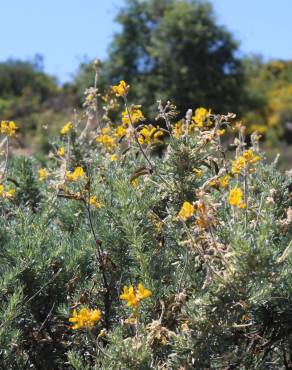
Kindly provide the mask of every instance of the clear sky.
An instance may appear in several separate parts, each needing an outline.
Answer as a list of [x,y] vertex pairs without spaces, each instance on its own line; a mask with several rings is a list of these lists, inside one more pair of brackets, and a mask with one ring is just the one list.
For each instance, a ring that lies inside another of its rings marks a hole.
[[[25,59],[31,58],[37,53],[44,55],[44,63],[46,72],[55,75],[62,81],[68,81],[82,60],[98,57],[102,59],[106,57],[107,47],[114,32],[118,29],[113,20],[117,11],[123,4],[125,0],[0,0],[0,22],[1,26],[0,53],[0,62],[11,57]],[[243,54],[256,53],[262,54],[266,59],[273,58],[292,59],[292,48],[291,44],[292,32],[291,16],[292,12],[292,0],[212,0],[219,24],[225,24],[234,34],[235,38],[241,42],[240,50]]]

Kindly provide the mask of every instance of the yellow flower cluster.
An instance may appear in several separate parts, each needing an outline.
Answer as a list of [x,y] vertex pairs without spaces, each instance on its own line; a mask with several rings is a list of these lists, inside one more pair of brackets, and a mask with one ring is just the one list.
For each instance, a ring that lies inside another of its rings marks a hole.
[[139,283],[136,289],[132,285],[128,287],[126,286],[125,285],[123,292],[120,296],[120,300],[121,299],[126,301],[128,306],[130,307],[137,308],[142,300],[143,300],[151,296],[152,294],[151,290],[147,289],[140,283]]
[[111,163],[113,161],[117,161],[118,158],[116,154],[112,154],[109,159],[110,159]]
[[60,157],[64,157],[65,153],[65,151],[64,147],[60,147],[57,152],[57,153]]
[[62,135],[66,135],[67,134],[72,130],[73,126],[72,122],[68,122],[68,123],[64,125],[60,131],[61,136]]
[[86,308],[82,308],[78,314],[75,308],[73,313],[73,317],[69,318],[69,322],[76,324],[71,328],[74,329],[78,329],[87,328],[91,329],[95,324],[97,322],[101,319],[101,311],[99,310],[90,310]]
[[194,172],[196,177],[199,179],[203,176],[203,170],[196,168],[194,168],[193,171]]
[[[119,140],[123,137],[131,138],[131,125],[131,120],[134,124],[138,123],[140,121],[145,119],[145,118],[142,112],[139,108],[139,106],[132,106],[130,110],[131,119],[130,121],[130,118],[127,111],[122,112],[122,124],[113,129],[109,127],[105,127],[101,129],[101,133],[96,137],[96,142],[102,145],[106,149],[110,152],[113,152],[116,147]],[[141,136],[141,141],[143,138]]]
[[13,196],[16,190],[14,189],[10,189],[6,191],[4,185],[2,184],[0,184],[0,197],[2,198],[6,198],[10,199],[14,197]]
[[102,207],[101,203],[99,202],[98,201],[96,196],[91,196],[89,200],[89,204],[94,207],[98,209]]
[[208,111],[208,110],[202,107],[195,109],[195,114],[192,118],[192,119],[197,127],[201,128],[205,126],[203,125],[210,125],[210,119],[209,119],[211,112],[211,110]]
[[38,172],[38,177],[39,181],[44,181],[47,177],[47,172],[45,168],[40,168]]
[[216,179],[212,180],[209,182],[209,186],[217,186],[222,189],[226,189],[228,187],[230,179],[230,175],[227,175],[220,177]]
[[185,135],[188,135],[192,133],[196,127],[194,123],[188,124],[185,121],[181,120],[177,122],[172,129],[172,134],[174,137],[178,139]]
[[[194,132],[196,127],[201,128],[205,126],[210,126],[212,122],[210,120],[211,110],[208,110],[202,107],[195,109],[195,113],[192,117],[191,123],[189,123],[185,120],[181,120],[176,123],[172,129],[172,135],[176,138],[180,138],[185,135],[188,135]],[[223,135],[224,134],[224,130],[217,130],[217,134],[219,135]]]
[[86,177],[85,174],[85,173],[82,167],[79,166],[75,168],[73,172],[67,171],[66,176],[67,180],[72,181],[77,181],[78,179]]
[[150,125],[146,125],[139,131],[139,135],[138,140],[140,144],[152,144],[156,142],[159,142],[160,137],[161,137],[164,135],[162,131],[158,128],[160,127],[155,128],[154,126]]
[[[241,171],[245,168],[250,164],[254,164],[260,160],[260,158],[259,156],[254,154],[254,152],[250,149],[248,150],[247,150],[240,156],[233,161],[232,162],[232,167],[231,171],[233,175],[241,174]],[[253,169],[250,170],[253,171]]]
[[243,194],[242,190],[238,187],[235,187],[230,190],[228,198],[228,201],[232,206],[243,209],[246,208],[246,204],[243,201]]
[[185,201],[181,209],[178,214],[178,218],[182,221],[185,221],[193,215],[195,211],[195,207],[190,202],[186,201]]
[[115,132],[112,132],[110,128],[111,127],[105,127],[101,129],[101,134],[96,137],[96,142],[100,144],[110,151],[113,151],[117,145],[116,141]]
[[112,92],[117,96],[126,96],[130,87],[130,85],[127,85],[125,81],[121,80],[118,85],[114,85],[112,88]]
[[100,144],[110,151],[112,151],[116,146],[117,145],[114,137],[111,136],[106,134],[107,135],[100,135],[96,138],[96,142]]
[[172,129],[172,134],[175,138],[179,139],[183,134],[183,126],[182,121],[180,121],[176,123]]
[[1,134],[11,137],[15,136],[17,127],[14,121],[1,121],[1,125],[0,128]]
[[[139,121],[143,121],[145,118],[141,110],[140,111],[140,106],[134,106],[129,109],[132,121],[135,124],[139,122]],[[129,115],[127,111],[123,111],[122,114],[122,124],[126,126],[128,126],[132,123],[131,122]]]

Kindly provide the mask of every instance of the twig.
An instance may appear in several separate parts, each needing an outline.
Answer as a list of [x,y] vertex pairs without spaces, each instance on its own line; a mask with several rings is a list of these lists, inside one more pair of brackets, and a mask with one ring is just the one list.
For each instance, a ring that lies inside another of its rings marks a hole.
[[40,332],[43,328],[51,315],[55,306],[55,302],[54,302],[48,314],[45,319],[41,325],[41,326],[38,331],[38,335]]

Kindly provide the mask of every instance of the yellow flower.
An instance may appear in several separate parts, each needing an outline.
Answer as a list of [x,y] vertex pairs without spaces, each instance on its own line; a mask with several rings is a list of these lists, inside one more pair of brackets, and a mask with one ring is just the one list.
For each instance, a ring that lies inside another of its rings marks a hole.
[[121,125],[120,125],[118,126],[117,127],[115,133],[118,138],[120,138],[126,135],[127,132],[126,128]]
[[236,207],[239,208],[246,208],[246,204],[243,201],[243,195],[242,190],[238,187],[234,187],[236,188],[231,189],[228,197],[228,201],[231,205]]
[[75,325],[71,328],[74,329],[80,329],[85,327],[90,329],[91,328],[95,325],[95,323],[99,321],[101,317],[101,311],[99,310],[89,310],[86,308],[82,308],[78,314],[75,308],[73,313],[73,317],[69,318],[69,322],[75,323]]
[[17,127],[14,121],[1,121],[1,133],[8,136],[12,137],[15,136]]
[[250,149],[246,151],[243,153],[243,156],[246,161],[250,161],[254,156],[254,154],[252,150]]
[[196,125],[197,126],[201,128],[203,127],[205,123],[208,124],[210,123],[209,118],[211,111],[206,109],[202,107],[195,109],[195,114],[192,118]]
[[139,283],[137,288],[137,292],[136,294],[137,298],[139,301],[147,298],[151,296],[152,294],[151,290],[147,289],[140,283]]
[[257,162],[261,159],[258,155],[255,155],[253,151],[250,149],[248,150],[243,153],[243,157],[244,157],[246,161],[252,164],[256,163]]
[[101,329],[98,335],[98,338],[102,338],[106,336],[107,334],[107,330],[106,329],[102,329],[102,331]]
[[172,133],[175,138],[179,139],[183,134],[183,126],[182,121],[180,121],[175,124],[175,125],[172,129]]
[[5,191],[5,188],[3,184],[0,184],[0,197],[5,198],[11,199],[13,196],[16,190],[14,189],[10,189],[7,191]]
[[38,175],[39,181],[44,181],[47,177],[47,172],[45,168],[40,168],[38,172]]
[[57,152],[60,157],[64,157],[65,153],[65,151],[64,147],[60,147],[62,148],[59,148]]
[[225,176],[218,179],[220,188],[223,189],[225,189],[229,184],[230,177],[229,175],[225,175]]
[[112,136],[108,135],[100,135],[96,138],[96,142],[101,144],[102,145],[107,149],[110,151],[114,149],[116,146],[117,145],[115,140]]
[[139,184],[138,179],[135,179],[131,181],[133,187],[136,188],[137,188]]
[[91,196],[89,200],[89,204],[98,209],[102,207],[101,203],[99,202],[98,201],[96,196]]
[[250,149],[248,150],[247,150],[240,156],[234,161],[230,162],[232,163],[232,173],[235,174],[240,174],[242,169],[248,165],[249,164],[253,164],[257,162],[261,159],[260,157],[255,155],[253,151]]
[[68,122],[68,123],[64,125],[60,131],[61,136],[62,135],[66,135],[67,134],[72,130],[73,126],[72,122]]
[[145,144],[143,143],[149,144],[153,143],[158,142],[160,137],[163,136],[163,132],[151,125],[145,125],[140,131],[138,140],[140,144]]
[[194,168],[193,170],[195,174],[195,175],[197,178],[201,178],[203,175],[203,171],[200,169]]
[[13,198],[14,194],[16,191],[15,189],[10,189],[6,192],[5,196],[6,194],[6,197],[10,199],[11,198]]
[[81,178],[85,177],[85,173],[83,169],[83,168],[78,166],[78,167],[75,168],[73,172],[69,172],[68,170],[66,176],[69,181],[75,181]]
[[112,89],[113,93],[117,96],[126,96],[130,87],[130,85],[127,85],[125,81],[121,80],[118,85],[113,86]]
[[242,155],[235,160],[231,162],[232,164],[232,168],[231,170],[232,174],[240,174],[241,170],[245,167],[246,163],[246,160]]
[[127,305],[130,307],[138,308],[140,301],[145,299],[151,296],[152,294],[151,290],[147,289],[140,283],[139,283],[137,288],[135,289],[132,285],[128,287],[124,285],[124,289],[123,292],[120,296],[120,299],[127,301]]
[[[145,118],[142,112],[139,108],[141,106],[134,106],[129,109],[131,118],[133,123],[135,124],[145,119]],[[123,125],[128,126],[132,123],[131,122],[128,112],[129,111],[123,111],[122,114],[122,121]]]
[[110,156],[110,161],[116,161],[118,158],[116,154],[114,154]]
[[139,303],[139,302],[136,296],[135,291],[133,286],[132,285],[128,287],[126,286],[124,286],[124,288],[123,292],[120,296],[120,299],[127,301],[127,305],[130,307],[137,307]]
[[178,212],[178,217],[181,221],[185,221],[193,215],[195,211],[195,207],[190,203],[187,201],[185,201],[179,213]]
[[216,133],[217,133],[218,136],[220,136],[224,135],[225,131],[225,129],[218,129]]

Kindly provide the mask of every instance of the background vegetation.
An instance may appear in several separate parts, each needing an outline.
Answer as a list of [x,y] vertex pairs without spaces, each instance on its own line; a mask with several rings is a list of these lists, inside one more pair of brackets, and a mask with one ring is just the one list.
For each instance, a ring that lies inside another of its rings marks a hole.
[[[133,86],[130,97],[143,106],[150,120],[155,118],[154,114],[157,100],[171,100],[183,116],[186,109],[204,106],[218,112],[236,111],[251,129],[258,129],[266,140],[267,148],[284,152],[283,162],[288,163],[291,150],[291,138],[292,62],[278,60],[265,62],[258,56],[246,57],[239,54],[239,43],[227,29],[219,24],[209,3],[199,1],[153,0],[149,1],[137,0],[126,0],[123,8],[118,12],[116,20],[120,26],[120,31],[114,35],[108,51],[108,58],[102,62],[98,86],[104,96],[109,86],[123,78]],[[37,56],[33,62],[10,60],[0,63],[0,118],[5,119],[13,119],[21,123],[23,138],[22,147],[28,147],[28,137],[30,150],[47,152],[49,148],[45,127],[54,134],[62,123],[73,118],[73,108],[80,109],[85,87],[92,85],[92,63],[82,64],[71,82],[60,87],[55,78],[46,75],[43,71],[41,58]]]

